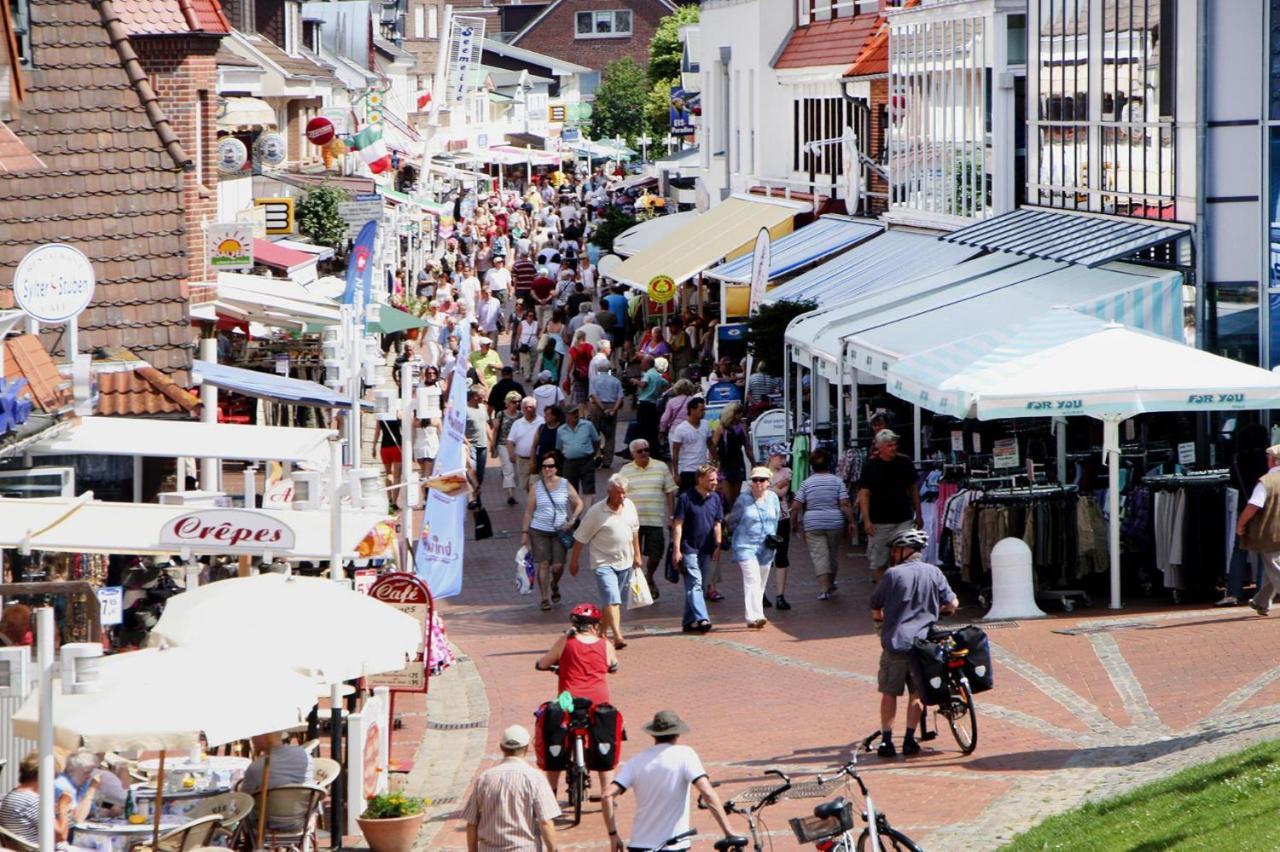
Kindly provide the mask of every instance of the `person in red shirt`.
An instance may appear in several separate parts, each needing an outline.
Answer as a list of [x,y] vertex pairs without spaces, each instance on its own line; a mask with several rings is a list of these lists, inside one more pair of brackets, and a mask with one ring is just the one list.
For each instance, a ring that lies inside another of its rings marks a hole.
[[[533,306],[532,288],[533,281],[537,276],[537,268],[527,254],[521,254],[511,268],[513,295],[516,307],[516,316],[522,315],[524,306],[530,308]],[[520,307],[522,301],[523,307]]]
[[531,284],[531,290],[538,321],[540,326],[545,327],[553,309],[553,301],[557,287],[556,282],[549,274],[545,268],[539,268],[536,275]]
[[[583,603],[574,607],[570,616],[572,628],[559,638],[556,642],[534,665],[538,671],[547,671],[558,665],[558,692],[569,692],[573,697],[590,699],[593,707],[603,704],[611,704],[607,676],[617,671],[618,660],[612,643],[605,640],[601,633],[601,610],[593,604]],[[600,790],[606,790],[613,777],[613,770],[599,772]],[[559,771],[547,770],[546,774],[553,791],[558,789]]]

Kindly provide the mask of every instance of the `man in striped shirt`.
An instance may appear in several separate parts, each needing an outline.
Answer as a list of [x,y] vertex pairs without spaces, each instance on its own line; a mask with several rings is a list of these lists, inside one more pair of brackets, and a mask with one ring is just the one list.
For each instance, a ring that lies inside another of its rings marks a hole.
[[820,450],[813,453],[810,458],[811,475],[806,479],[794,496],[791,517],[791,526],[793,533],[798,531],[808,550],[821,588],[818,600],[829,600],[836,590],[835,578],[838,570],[838,551],[841,537],[846,531],[851,538],[855,531],[854,520],[847,487],[841,479],[830,472],[831,460],[826,452]]
[[641,552],[646,558],[645,573],[653,598],[658,599],[658,588],[653,576],[666,551],[665,529],[674,513],[675,496],[678,489],[670,470],[665,463],[652,458],[648,441],[644,439],[635,439],[629,444],[632,460],[621,468],[621,474],[628,479],[628,495],[637,510],[640,525],[639,538]]
[[556,849],[556,834],[553,821],[562,814],[554,794],[544,774],[528,764],[525,758],[531,738],[528,730],[517,724],[504,730],[500,745],[504,761],[479,775],[460,815],[467,824],[466,831],[468,852],[522,850],[552,852]]

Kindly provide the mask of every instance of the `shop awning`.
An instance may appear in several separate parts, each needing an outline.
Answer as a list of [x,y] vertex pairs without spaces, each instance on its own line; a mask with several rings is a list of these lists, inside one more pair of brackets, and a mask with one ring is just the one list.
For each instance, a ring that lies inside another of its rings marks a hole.
[[[786,275],[865,240],[883,231],[883,226],[879,223],[826,214],[812,224],[772,242],[770,248],[770,280]],[[707,276],[731,283],[749,283],[752,269],[752,255],[745,255],[706,271]]]
[[939,238],[949,243],[1037,258],[1094,266],[1132,256],[1138,252],[1189,236],[1189,227],[1132,219],[1109,218],[1100,215],[1071,213],[1031,207],[1024,207],[983,222],[968,226]]
[[1119,263],[1094,269],[1042,260],[1026,260],[998,271],[946,287],[850,322],[842,331],[848,366],[856,367],[861,373],[883,379],[896,361],[951,341],[999,330],[1024,323],[1062,304],[1100,319],[1121,322],[1135,328],[1180,341],[1183,334],[1182,273]]
[[546,147],[546,138],[537,134],[518,132],[505,134],[505,138],[509,144],[522,149],[526,146],[532,147],[535,151],[545,151]]
[[496,145],[486,149],[490,152],[510,158],[502,161],[509,164],[520,164],[531,162],[535,165],[546,165],[557,166],[561,164],[563,158],[559,153],[510,145]]
[[311,254],[319,261],[324,261],[335,257],[335,250],[327,246],[308,243],[285,239],[274,240],[275,245],[292,250]]
[[319,383],[259,371],[244,369],[197,359],[192,364],[193,378],[196,384],[208,384],[247,396],[281,402],[331,408],[350,408],[350,399]]
[[317,469],[327,468],[329,458],[328,437],[337,433],[326,429],[248,425],[90,416],[81,418],[74,428],[36,444],[30,451],[38,455],[112,455],[172,458],[212,458],[234,460],[291,462]]
[[366,327],[370,333],[385,334],[391,334],[425,326],[427,320],[386,304],[376,304],[374,307],[377,315],[375,319],[370,319]]
[[378,184],[377,190],[378,194],[390,200],[403,205],[419,209],[438,218],[451,215],[451,206],[444,204],[418,200],[407,194]]
[[902,282],[949,268],[977,254],[977,250],[941,243],[933,237],[902,230],[890,230],[868,240],[766,293],[763,302],[814,300],[825,308],[883,289],[892,287]]
[[[223,272],[218,274],[216,304],[218,312],[239,319],[244,319],[279,327],[298,327],[308,324],[336,324],[339,320],[339,305],[321,293],[310,290],[298,282],[286,279]],[[200,317],[201,304],[192,308],[193,316]]]
[[[0,497],[0,548],[23,547],[48,552],[119,554],[177,554],[173,545],[160,544],[162,529],[174,520],[199,510],[186,506],[110,502],[65,498],[14,499]],[[287,525],[295,535],[295,546],[289,551],[271,553],[276,558],[322,560],[331,556],[329,510],[281,511],[259,509],[254,511]],[[353,556],[359,543],[385,517],[377,513],[344,509],[340,523],[340,548],[344,555]],[[218,545],[192,546],[192,553],[219,553]]]
[[623,145],[604,140],[581,140],[576,142],[567,143],[562,146],[575,153],[597,159],[613,159],[628,160],[636,157],[636,152]]
[[734,195],[693,219],[684,227],[665,236],[661,241],[631,257],[613,271],[611,278],[639,289],[647,288],[649,281],[659,275],[669,276],[679,285],[726,257],[751,244],[761,228],[789,228],[793,217],[809,209],[809,205],[777,199]]
[[260,99],[244,96],[222,98],[226,106],[225,111],[215,119],[217,130],[229,131],[244,130],[256,128],[275,128],[277,124],[275,112],[271,105]]
[[679,176],[691,177],[701,171],[701,155],[699,146],[694,146],[674,153],[655,162],[654,167],[656,172],[670,171]]
[[283,271],[287,275],[291,275],[317,263],[318,259],[317,255],[310,252],[296,250],[265,239],[254,238],[253,249],[254,262],[260,264]]
[[694,221],[701,214],[697,211],[685,211],[657,217],[640,223],[628,229],[614,239],[613,253],[624,258],[630,257],[656,244],[670,234],[677,232]]

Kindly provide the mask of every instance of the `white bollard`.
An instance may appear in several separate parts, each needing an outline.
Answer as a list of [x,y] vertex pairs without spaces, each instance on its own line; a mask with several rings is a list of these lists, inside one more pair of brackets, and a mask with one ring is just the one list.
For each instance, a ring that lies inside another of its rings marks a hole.
[[992,575],[992,605],[984,619],[1014,619],[1046,617],[1046,613],[1039,609],[1035,601],[1031,550],[1023,540],[1010,537],[999,541],[993,548],[991,557]]

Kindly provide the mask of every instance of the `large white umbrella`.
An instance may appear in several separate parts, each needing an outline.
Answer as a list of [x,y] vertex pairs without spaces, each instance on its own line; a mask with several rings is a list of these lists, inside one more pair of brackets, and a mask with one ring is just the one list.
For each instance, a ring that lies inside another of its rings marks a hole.
[[271,653],[303,672],[330,683],[400,669],[418,653],[424,635],[418,620],[383,602],[327,579],[269,573],[217,581],[168,599],[163,614],[151,632],[151,644],[222,649],[239,656],[271,649]]
[[1119,423],[1139,413],[1263,409],[1280,408],[1280,375],[1124,326],[1085,318],[1068,309],[1056,309],[1007,335],[988,335],[950,344],[906,358],[890,370],[887,386],[894,394],[937,411],[987,420],[1019,417],[1088,415],[1104,421],[1103,453],[1109,468],[1108,492],[1111,608],[1120,609]]

